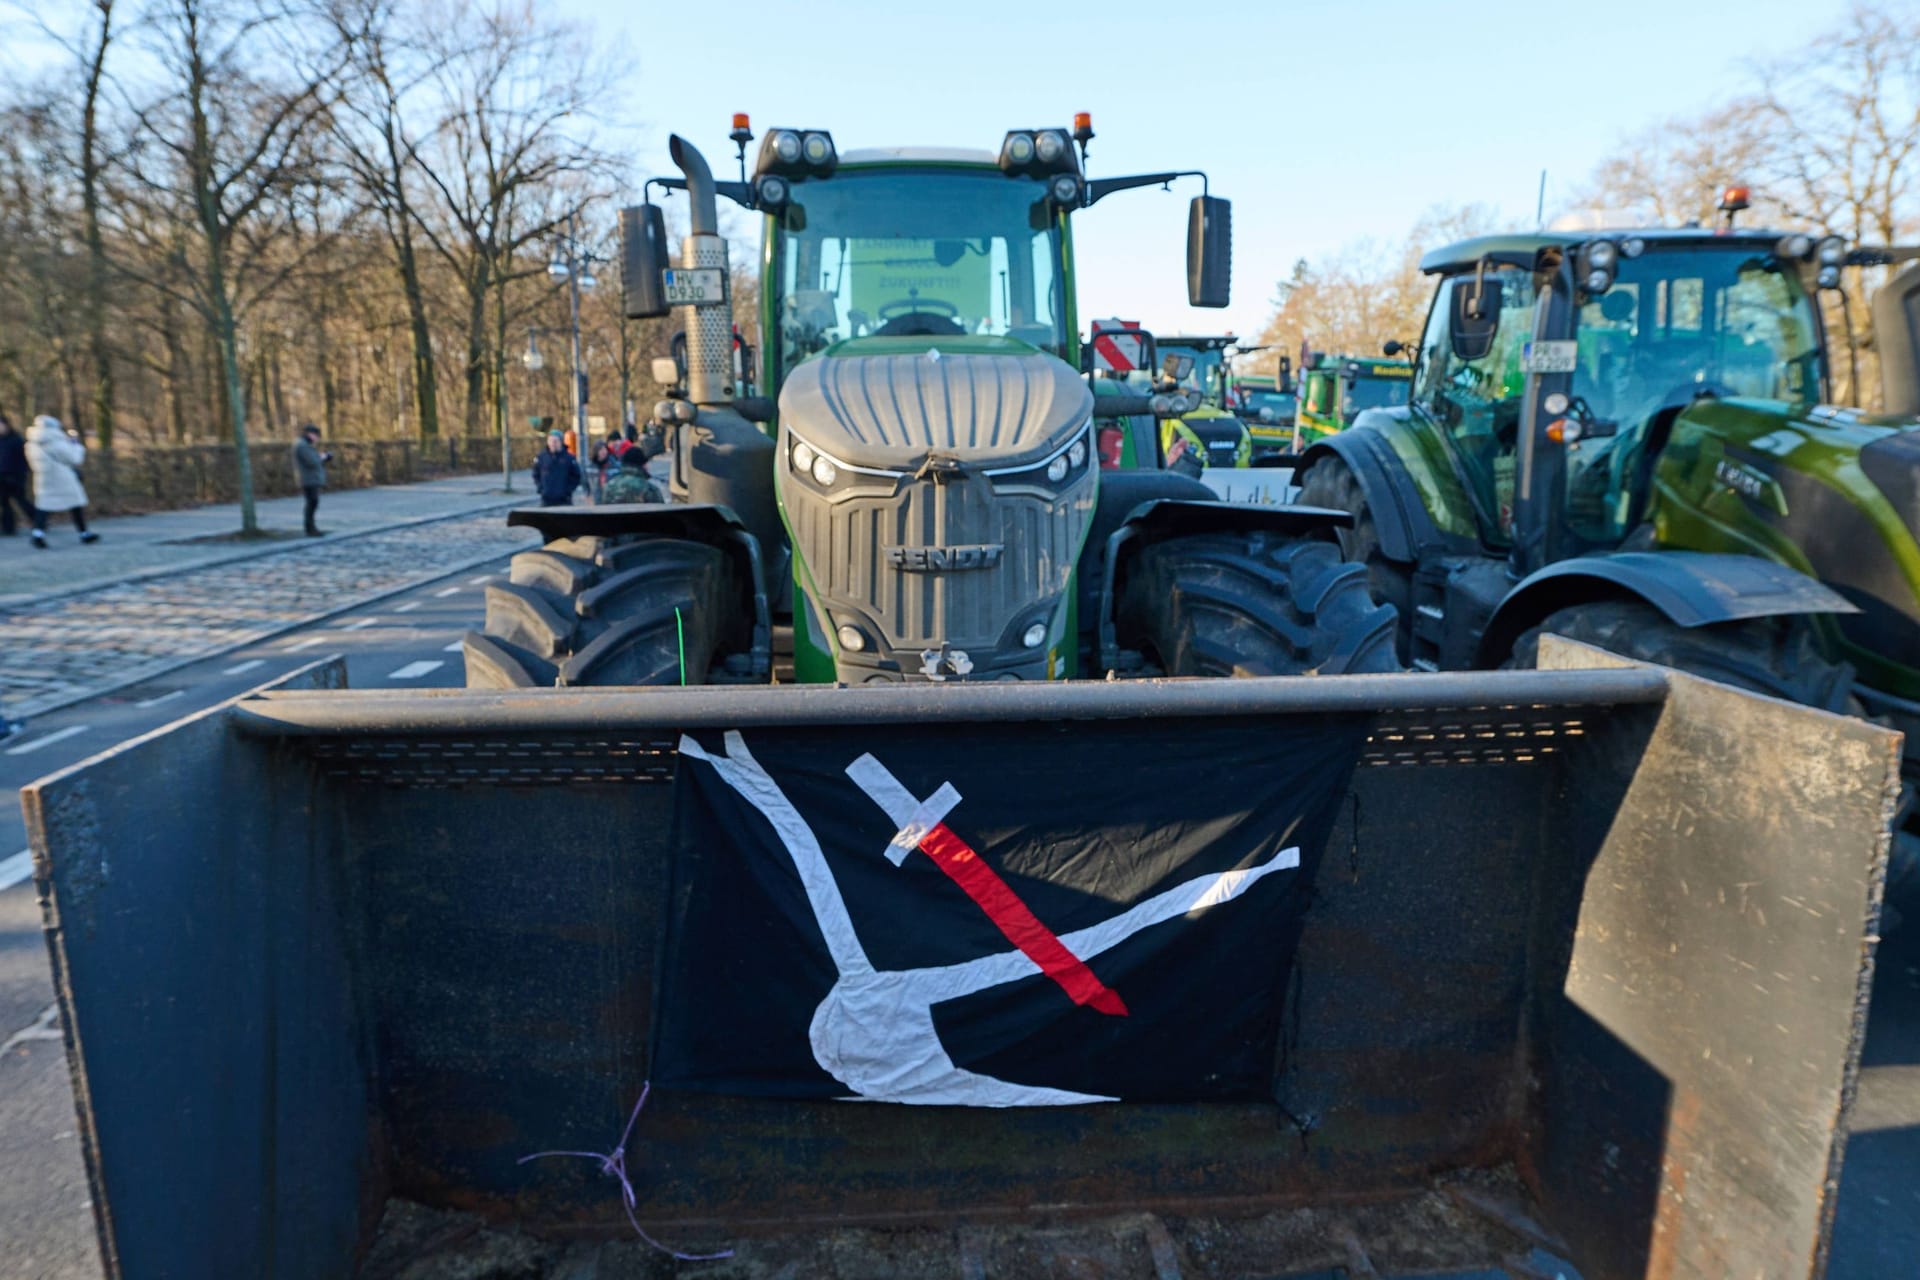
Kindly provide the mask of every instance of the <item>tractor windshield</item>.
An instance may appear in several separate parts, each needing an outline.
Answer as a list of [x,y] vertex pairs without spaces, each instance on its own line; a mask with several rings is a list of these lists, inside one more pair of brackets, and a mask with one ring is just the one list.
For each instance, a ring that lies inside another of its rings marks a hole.
[[1622,259],[1616,283],[1604,295],[1583,300],[1577,319],[1578,361],[1572,386],[1595,420],[1612,428],[1612,434],[1593,434],[1568,451],[1568,517],[1574,531],[1589,542],[1611,543],[1627,535],[1646,498],[1642,461],[1665,442],[1657,438],[1675,411],[1704,396],[1745,397],[1811,405],[1822,395],[1823,358],[1814,305],[1793,268],[1783,269],[1771,255],[1737,243],[1704,248],[1653,248],[1636,259]]
[[1407,403],[1409,385],[1406,378],[1382,378],[1370,377],[1363,374],[1349,380],[1344,390],[1342,404],[1342,416],[1350,421],[1356,414],[1369,409],[1390,407]]
[[893,167],[843,170],[828,180],[796,184],[793,202],[780,218],[775,246],[781,367],[786,370],[837,341],[868,336],[938,338],[981,334],[1015,338],[1064,358],[1067,354],[1061,230],[1037,182],[1007,178],[996,170]]

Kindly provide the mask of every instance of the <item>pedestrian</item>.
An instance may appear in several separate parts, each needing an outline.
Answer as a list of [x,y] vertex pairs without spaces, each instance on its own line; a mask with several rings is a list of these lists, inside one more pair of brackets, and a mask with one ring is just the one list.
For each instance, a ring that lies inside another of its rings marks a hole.
[[77,432],[64,426],[51,415],[40,415],[34,419],[27,434],[25,450],[34,480],[32,540],[37,548],[47,549],[46,528],[49,514],[68,512],[83,544],[98,541],[99,533],[87,530],[84,510],[88,500],[78,471],[86,459],[86,449]]
[[307,536],[323,536],[324,532],[317,527],[316,520],[321,491],[326,483],[326,464],[333,459],[333,453],[321,451],[318,445],[321,433],[316,425],[309,423],[301,428],[299,438],[293,448],[292,459],[297,481],[304,495],[304,531]]
[[615,471],[607,482],[605,499],[608,504],[654,503],[663,501],[657,486],[647,473],[642,450],[636,445],[630,445],[618,451]]
[[545,451],[540,454],[532,469],[533,481],[543,507],[572,505],[572,495],[581,484],[583,477],[580,465],[573,455],[565,449],[564,432],[554,429],[547,437]]
[[16,430],[11,421],[4,413],[0,413],[0,536],[15,536],[17,532],[15,506],[29,527],[34,519],[34,508],[30,500],[31,472],[26,455],[25,438]]

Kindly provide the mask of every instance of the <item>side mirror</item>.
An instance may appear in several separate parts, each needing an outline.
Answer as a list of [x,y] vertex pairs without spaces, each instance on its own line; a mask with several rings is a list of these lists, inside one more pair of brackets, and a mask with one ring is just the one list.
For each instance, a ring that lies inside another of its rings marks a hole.
[[1161,367],[1164,375],[1176,382],[1184,381],[1192,372],[1195,365],[1194,357],[1177,354],[1169,354],[1164,359]]
[[1491,350],[1498,329],[1502,298],[1500,280],[1478,276],[1455,280],[1450,298],[1450,345],[1456,359],[1470,362],[1485,358]]
[[651,319],[669,315],[670,308],[665,296],[663,271],[670,265],[663,211],[659,205],[647,204],[622,208],[620,217],[624,316],[629,319]]
[[1190,306],[1222,309],[1229,305],[1231,272],[1231,205],[1227,199],[1203,195],[1194,197],[1190,204],[1187,243],[1187,280]]
[[1389,339],[1383,343],[1382,350],[1384,355],[1388,357],[1395,357],[1408,350],[1405,344],[1396,339]]

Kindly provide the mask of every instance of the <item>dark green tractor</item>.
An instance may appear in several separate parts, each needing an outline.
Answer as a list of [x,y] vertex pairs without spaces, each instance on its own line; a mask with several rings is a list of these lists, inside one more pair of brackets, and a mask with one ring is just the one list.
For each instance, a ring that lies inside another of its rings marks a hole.
[[1912,254],[1729,227],[1480,237],[1431,252],[1421,265],[1438,283],[1416,359],[1410,404],[1371,412],[1304,453],[1302,502],[1350,511],[1356,523],[1338,534],[1349,559],[1367,564],[1372,594],[1399,607],[1397,646],[1404,662],[1430,671],[1532,665],[1539,635],[1548,631],[1797,702],[1886,720],[1907,732],[1907,784],[1893,876],[1913,882],[1915,741],[1920,732],[1920,436],[1912,359],[1920,271],[1906,270],[1878,299],[1876,328],[1894,417],[1835,407],[1818,291],[1840,287],[1845,266],[1884,265]]

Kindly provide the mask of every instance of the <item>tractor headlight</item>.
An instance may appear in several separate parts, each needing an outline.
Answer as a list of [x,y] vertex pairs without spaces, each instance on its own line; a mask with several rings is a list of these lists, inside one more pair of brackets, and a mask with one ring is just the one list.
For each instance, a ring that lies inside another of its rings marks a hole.
[[1838,268],[1844,264],[1847,254],[1847,248],[1844,240],[1836,236],[1822,238],[1817,249],[1817,260],[1821,266]]
[[810,472],[815,482],[823,487],[831,487],[838,478],[838,470],[834,463],[825,456],[816,455],[811,462]]
[[1638,258],[1645,250],[1645,241],[1639,237],[1629,237],[1621,242],[1620,250],[1623,256],[1629,259]]
[[1056,174],[1049,182],[1049,194],[1056,204],[1071,208],[1080,206],[1082,189],[1079,179],[1074,174]]
[[1841,282],[1841,272],[1838,265],[1824,265],[1819,268],[1816,277],[1816,285],[1822,289],[1837,289]]
[[1000,158],[1002,169],[1020,169],[1030,164],[1035,156],[1035,143],[1033,134],[1021,131],[1008,132],[1004,140]]
[[790,186],[785,178],[775,175],[768,175],[760,178],[757,185],[757,202],[762,208],[777,209],[785,206],[790,195]]
[[793,446],[792,453],[793,466],[796,471],[810,474],[818,456],[811,446],[802,441],[796,441]]
[[1157,393],[1149,398],[1150,411],[1155,418],[1165,418],[1173,415],[1172,402],[1171,397],[1165,393]]
[[1595,241],[1589,248],[1588,261],[1590,268],[1611,273],[1618,263],[1618,249],[1611,241]]
[[1802,234],[1792,234],[1782,238],[1776,248],[1776,255],[1782,259],[1795,261],[1804,260],[1812,254],[1813,242],[1810,236]]
[[863,652],[867,646],[866,637],[859,629],[850,624],[842,624],[837,629],[837,637],[843,649],[853,652]]
[[1030,649],[1039,647],[1045,641],[1047,634],[1046,624],[1037,622],[1028,627],[1023,634],[1021,640],[1023,646]]
[[800,135],[788,130],[777,130],[771,136],[769,144],[774,157],[784,164],[794,164],[799,162],[803,153],[803,143]]
[[1034,138],[1035,154],[1041,163],[1050,167],[1056,164],[1067,153],[1068,147],[1066,136],[1061,131],[1048,129],[1038,132]]
[[1608,272],[1596,269],[1588,272],[1584,280],[1584,287],[1587,293],[1594,295],[1604,294],[1610,287],[1613,281],[1612,275]]
[[810,131],[804,135],[802,142],[802,155],[807,164],[818,170],[830,170],[836,161],[835,149],[829,135],[820,131]]
[[1053,454],[1036,463],[1018,467],[987,470],[983,473],[997,486],[1035,486],[1056,490],[1077,481],[1084,475],[1091,456],[1089,441],[1093,425],[1089,419],[1075,434],[1070,442],[1062,446]]

